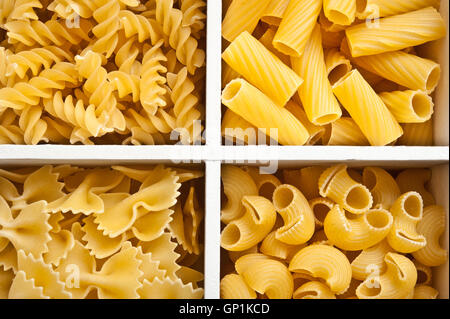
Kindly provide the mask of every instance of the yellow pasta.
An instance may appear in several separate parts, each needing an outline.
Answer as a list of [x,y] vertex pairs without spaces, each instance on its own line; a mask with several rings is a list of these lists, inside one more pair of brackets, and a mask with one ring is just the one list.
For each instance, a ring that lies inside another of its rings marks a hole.
[[289,265],[289,270],[293,272],[304,273],[310,274],[314,277],[323,279],[332,292],[336,294],[342,294],[349,288],[352,272],[350,264],[346,256],[336,248],[326,245],[318,244],[306,247],[300,250],[292,259]]
[[384,273],[386,269],[386,264],[384,261],[386,254],[394,251],[389,245],[385,239],[379,243],[373,246],[363,250],[361,252],[351,263],[352,273],[353,278],[364,281],[369,276],[373,277]]
[[445,226],[446,214],[444,210],[441,206],[433,205],[425,208],[423,212],[423,218],[417,224],[417,231],[426,238],[426,246],[412,253],[415,259],[424,265],[432,267],[440,266],[446,262],[448,257],[448,251],[440,245],[440,239],[445,230]]
[[223,60],[248,81],[269,97],[278,106],[283,107],[301,85],[303,81],[299,76],[283,63],[248,32],[242,32],[228,47],[222,54]]
[[341,25],[348,25],[352,24],[355,19],[356,15],[356,1],[350,0],[339,1],[329,0],[324,0],[323,2],[324,12],[325,16],[332,22]]
[[281,262],[267,258],[263,255],[253,254],[241,257],[236,263],[236,270],[238,273],[250,287],[260,294],[265,294],[270,299],[289,299],[292,297],[294,285],[293,278],[287,267]]
[[[246,144],[248,145],[257,144],[261,143],[260,139],[258,135],[258,129],[254,126],[233,112],[229,109],[227,109],[223,117],[221,131],[224,138],[231,143],[241,144],[242,145]],[[262,142],[264,143],[268,140],[265,137]]]
[[276,32],[277,31],[271,28],[268,28],[263,35],[259,38],[259,42],[263,44],[267,49],[279,58],[282,62],[288,66],[290,66],[290,58],[289,56],[282,53],[276,49],[273,45],[273,40],[275,36]]
[[271,0],[265,12],[261,18],[262,21],[271,25],[279,26],[284,16],[284,14],[288,5],[290,1],[288,0]]
[[325,133],[325,128],[322,126],[315,125],[310,122],[303,108],[299,105],[293,101],[289,101],[285,108],[293,114],[304,126],[307,130],[310,136],[306,144],[309,145],[313,145],[319,142],[322,137]]
[[316,22],[322,7],[322,0],[291,0],[286,10],[273,42],[274,47],[284,54],[295,57],[299,57],[303,54],[309,38],[316,24]]
[[305,127],[288,111],[275,105],[268,97],[256,88],[246,81],[241,79],[237,79],[230,82],[224,90],[222,94],[222,102],[234,112],[242,117],[260,129],[264,129],[269,133],[271,128],[278,128],[278,133],[276,138],[270,134],[272,138],[284,145],[304,145],[309,137],[309,135]]
[[387,52],[400,50],[408,47],[415,46],[431,41],[437,40],[445,36],[446,32],[446,26],[444,21],[438,11],[432,7],[426,8],[394,16],[380,19],[381,20],[372,23],[377,23],[376,27],[363,23],[346,29],[346,34],[351,53],[353,57],[372,55]]
[[407,253],[411,253],[425,247],[427,243],[426,237],[417,231],[417,224],[423,217],[423,202],[419,193],[415,192],[409,192],[400,196],[394,203],[390,209],[391,212],[394,217],[394,223],[392,228],[387,237],[388,244],[398,252]]
[[341,117],[341,118],[330,124],[326,126],[325,133],[322,138],[322,145],[344,145],[361,146],[365,146],[369,145],[369,142],[353,119],[349,117]]
[[413,263],[405,256],[395,253],[387,253],[384,259],[387,265],[387,270],[382,274],[369,277],[357,288],[356,293],[357,297],[361,299],[404,299],[413,291],[417,280],[417,272]]
[[220,294],[222,299],[255,299],[256,295],[255,291],[246,284],[244,280],[241,275],[235,274],[228,274],[221,279],[220,286]]
[[327,31],[323,28],[321,28],[322,40],[322,45],[324,49],[339,48],[345,36],[345,35],[344,31],[336,32],[331,32]]
[[260,174],[258,167],[246,167],[244,170],[250,174],[254,181],[257,187],[258,191],[258,195],[263,197],[271,201],[273,197],[273,193],[277,187],[282,184],[280,180],[275,176],[268,174]]
[[328,19],[323,11],[322,10],[319,16],[319,23],[321,26],[321,28],[327,32],[337,33],[345,30],[347,26],[342,25],[334,23]]
[[320,195],[329,198],[338,204],[344,209],[355,214],[362,214],[372,207],[373,202],[373,198],[369,190],[363,185],[353,180],[348,174],[346,165],[342,164],[340,165],[332,166],[323,172],[318,183]]
[[424,285],[417,285],[414,289],[414,295],[413,299],[437,299],[439,294],[439,291],[434,288],[430,286]]
[[375,167],[366,167],[363,171],[363,183],[370,191],[373,197],[373,206],[375,207],[379,206],[385,209],[390,209],[393,204],[397,199],[401,195],[400,190],[396,182],[392,176],[388,172],[381,168]]
[[261,253],[265,254],[265,255],[274,257],[279,258],[285,260],[290,260],[293,256],[296,253],[302,248],[304,248],[304,245],[290,245],[285,243],[281,241],[276,238],[276,231],[271,231],[262,242],[260,248]]
[[332,92],[332,89],[328,77],[321,42],[320,25],[316,24],[313,30],[310,38],[306,44],[303,54],[301,58],[291,58],[292,67],[294,71],[302,77],[305,81],[299,90],[299,95],[302,101],[304,108],[309,120],[316,125],[324,125],[335,121],[342,116],[342,112],[338,103]]
[[328,79],[331,85],[333,85],[341,79],[345,75],[352,70],[352,66],[349,60],[341,53],[336,49],[331,49],[326,51],[325,56],[325,62],[327,70]]
[[336,299],[335,294],[324,284],[320,282],[316,281],[311,281],[304,284],[300,287],[295,290],[293,295],[293,299]]
[[356,251],[368,248],[382,241],[388,235],[393,223],[393,218],[389,211],[382,209],[371,209],[362,215],[352,216],[348,216],[344,210],[339,205],[335,205],[326,216],[324,223],[324,231],[330,243],[341,249],[348,251]]
[[227,199],[226,205],[221,209],[221,218],[222,222],[227,223],[231,222],[231,221],[241,217],[245,211],[244,207],[241,201],[244,196],[253,196],[258,194],[258,190],[250,175],[240,168],[229,165],[222,167],[221,176],[224,189],[224,193]]
[[315,226],[314,215],[307,200],[301,192],[291,185],[285,184],[277,187],[273,194],[273,203],[276,210],[282,217],[285,225],[276,230],[276,238],[284,243],[292,245],[299,245],[308,241],[314,233]]
[[334,93],[360,128],[372,146],[377,146],[386,145],[398,139],[403,133],[400,126],[381,99],[373,90],[357,70],[353,70],[341,79],[333,88]]
[[231,42],[241,33],[245,31],[252,33],[257,25],[260,19],[264,14],[268,5],[270,4],[271,0],[237,0],[232,2],[230,6],[227,10],[222,25],[222,37],[228,41]]
[[387,92],[378,94],[399,123],[422,123],[430,120],[432,115],[434,112],[434,104],[431,97],[424,92],[420,91],[412,91],[410,90],[406,91]]
[[395,15],[416,10],[430,6],[432,6],[438,9],[440,5],[440,0],[398,0],[394,1],[386,0],[356,0],[357,8],[357,15],[359,19],[364,19],[370,16],[373,18],[378,18]]
[[429,267],[422,264],[416,260],[412,260],[417,270],[418,274],[417,285],[421,284],[424,285],[428,285],[432,284],[432,269]]
[[315,223],[317,229],[323,227],[323,224],[325,219],[327,215],[332,209],[335,204],[330,200],[324,198],[318,197],[320,198],[316,198],[309,201],[309,205],[310,205],[314,215]]
[[242,199],[242,203],[246,211],[243,216],[230,222],[222,231],[221,238],[221,246],[227,250],[236,251],[240,251],[245,250],[255,245],[264,239],[264,238],[271,230],[275,222],[276,216],[276,212],[271,202],[263,197],[255,196],[244,196]]
[[432,173],[430,169],[407,169],[398,174],[396,181],[402,193],[413,191],[418,192],[422,198],[424,207],[430,206],[435,204],[435,200],[433,194],[432,195],[428,189],[428,187],[432,177]]
[[430,120],[423,123],[410,123],[401,125],[404,133],[400,139],[398,140],[399,144],[409,146],[432,146],[434,140],[433,135],[433,119]]

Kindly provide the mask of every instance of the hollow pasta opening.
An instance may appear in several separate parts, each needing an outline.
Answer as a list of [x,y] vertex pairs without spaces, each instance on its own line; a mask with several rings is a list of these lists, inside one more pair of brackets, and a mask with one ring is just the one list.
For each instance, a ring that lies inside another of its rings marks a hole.
[[353,71],[348,72],[343,76],[333,85],[332,84],[333,89],[341,85],[356,72],[358,72],[357,69],[351,70]]
[[320,117],[318,117],[313,121],[315,122],[314,124],[322,126],[333,122],[339,119],[341,115],[339,114],[328,114]]
[[440,79],[440,68],[439,66],[435,66],[437,67],[433,68],[428,77],[426,84],[426,88],[428,92],[433,91],[437,86]]
[[383,229],[389,226],[392,220],[389,216],[387,212],[379,210],[374,210],[366,213],[366,219],[368,224],[374,228],[379,229]]
[[422,203],[421,199],[418,194],[412,194],[406,198],[403,204],[404,210],[407,214],[413,218],[419,218],[421,215],[422,207]]
[[242,87],[242,81],[241,79],[238,79],[231,81],[225,88],[223,92],[222,99],[225,101],[230,101],[234,99],[241,89]]
[[367,0],[356,0],[356,7],[357,13],[361,14],[362,13],[366,10],[367,6]]
[[427,94],[419,92],[413,96],[411,103],[414,111],[417,115],[419,117],[423,119],[427,119],[431,117],[432,109],[433,106],[431,101]]
[[259,188],[259,195],[264,197],[269,200],[272,201],[274,190],[275,192],[276,187],[273,183],[269,182],[264,182]]
[[221,238],[222,244],[223,246],[227,246],[228,247],[234,245],[238,242],[241,237],[241,234],[239,228],[234,224],[229,224],[223,229]]
[[348,206],[352,208],[357,210],[368,209],[370,204],[370,194],[365,187],[358,185],[349,191],[349,192],[346,197],[345,201]]
[[329,73],[328,78],[331,85],[333,85],[337,82],[350,71],[348,65],[344,64],[341,64],[337,66]]
[[427,273],[421,269],[417,269],[417,284],[424,284],[428,282],[429,281],[429,277]]
[[[359,290],[359,294],[363,296],[365,296],[369,298],[374,298],[379,295],[380,295],[381,291],[381,285],[378,280],[374,279],[372,279],[368,281],[370,282],[361,285]],[[369,288],[367,285],[368,283],[370,286]]]
[[366,187],[370,190],[372,190],[375,188],[377,181],[376,175],[374,174],[372,170],[368,169],[365,169],[363,172],[363,182]]
[[329,15],[328,19],[333,22],[340,25],[347,25],[351,24],[351,22],[350,18],[346,15],[338,11],[334,10],[330,10],[328,15]]
[[314,145],[321,139],[324,134],[325,130],[321,130],[312,134],[309,138],[307,144],[310,145]]
[[329,125],[325,127],[325,131],[322,137],[322,144],[324,145],[328,145],[330,141],[332,133],[332,125]]
[[298,293],[294,295],[294,299],[304,299],[306,297],[311,297],[309,298],[317,297],[319,295],[317,291],[309,290],[310,291],[305,291]]
[[314,215],[319,222],[323,223],[326,217],[330,210],[330,208],[326,205],[321,203],[317,203],[319,204],[314,205],[313,210]]
[[279,41],[274,41],[274,45],[276,49],[285,54],[291,56],[297,57],[299,56],[298,52],[286,44],[283,43]]
[[292,202],[294,198],[294,194],[293,194],[292,190],[286,187],[279,187],[273,195],[273,201],[274,205],[277,210],[282,210],[287,208]]

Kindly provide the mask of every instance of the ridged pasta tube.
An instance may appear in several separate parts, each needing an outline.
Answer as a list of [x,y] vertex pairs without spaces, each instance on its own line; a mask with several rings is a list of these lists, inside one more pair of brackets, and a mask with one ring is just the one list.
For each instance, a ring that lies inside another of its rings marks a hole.
[[424,265],[432,267],[440,266],[446,262],[448,258],[448,251],[440,245],[440,239],[445,230],[446,213],[442,206],[433,205],[425,208],[423,212],[423,219],[417,223],[417,231],[426,238],[426,246],[412,253],[415,259]]
[[238,273],[250,287],[260,294],[265,294],[270,299],[288,299],[292,298],[294,284],[292,275],[284,264],[278,261],[267,258],[261,254],[249,254],[238,259],[235,266]]
[[349,288],[352,275],[351,267],[348,259],[342,252],[335,248],[327,245],[319,244],[311,245],[300,250],[292,259],[289,265],[289,271],[297,273],[305,273],[317,278],[323,279],[334,294],[342,294]]
[[[233,112],[228,108],[223,116],[221,128],[221,132],[223,137],[228,141],[239,145],[248,144],[258,144],[262,143],[258,139],[257,132],[258,134],[258,129],[247,121],[238,115]],[[267,138],[264,138],[262,142],[264,143],[266,142]]]
[[372,195],[373,199],[373,206],[375,207],[379,206],[385,209],[390,209],[393,204],[396,200],[401,194],[400,190],[395,180],[388,172],[381,168],[377,167],[366,167],[363,171],[363,183],[370,191]]
[[344,209],[354,214],[362,214],[372,207],[373,201],[371,193],[364,185],[353,180],[349,175],[347,171],[347,165],[343,164],[330,167],[321,174],[318,184],[320,195],[329,198],[338,204]]
[[287,145],[304,145],[309,137],[308,131],[306,129],[294,115],[285,109],[279,107],[264,94],[245,80],[241,79],[237,79],[232,81],[227,85],[222,94],[222,100],[223,104],[252,124],[261,129],[266,129],[267,134],[273,128],[278,128],[278,138],[276,139],[280,144]]
[[285,12],[273,42],[274,47],[281,52],[289,56],[298,57],[302,56],[308,41],[316,25],[317,19],[322,8],[322,0],[291,0]]
[[292,185],[285,184],[277,187],[273,194],[273,203],[276,210],[282,217],[285,225],[276,230],[276,239],[291,245],[299,245],[308,241],[314,233],[315,227],[314,215],[307,200],[301,192]]
[[327,215],[330,211],[335,205],[335,203],[330,200],[326,198],[319,197],[309,201],[309,204],[313,212],[315,221],[316,228],[318,229],[323,227],[323,223]]
[[339,205],[335,205],[326,216],[324,223],[324,231],[330,243],[341,249],[348,251],[356,251],[368,248],[382,241],[388,235],[393,223],[393,217],[389,212],[382,208],[369,210],[362,215],[358,215],[356,218],[347,216],[345,211]]
[[262,44],[250,34],[245,31],[238,36],[221,55],[225,62],[241,75],[250,83],[267,95],[278,106],[283,107],[298,89],[303,82],[301,78],[274,55]]
[[407,146],[430,146],[434,145],[433,130],[433,119],[430,120],[423,123],[408,123],[402,124],[402,128],[404,132],[403,136],[398,140],[399,144]]
[[401,50],[411,46],[415,46],[442,38],[446,35],[446,26],[444,20],[436,9],[432,7],[426,8],[390,17],[381,19],[373,23],[377,23],[377,27],[363,23],[346,29],[346,35],[352,56],[355,57],[378,54],[380,53]]
[[342,111],[332,91],[332,88],[328,79],[327,69],[325,64],[325,60],[321,42],[321,34],[319,25],[315,23],[315,27],[312,32],[311,36],[306,44],[303,54],[301,58],[291,58],[292,69],[305,81],[298,91],[300,97],[304,108],[309,120],[316,125],[324,125],[337,120],[342,115]]
[[271,0],[237,0],[232,2],[225,15],[222,25],[222,37],[228,41],[231,42],[240,34],[245,31],[252,33],[256,27],[260,19],[264,14]]
[[365,19],[370,16],[374,18],[378,18],[400,14],[413,11],[427,7],[432,6],[438,9],[440,5],[440,0],[397,0],[393,1],[389,0],[356,0],[357,10],[357,17],[360,19]]
[[328,20],[334,23],[341,25],[348,25],[352,24],[355,19],[356,15],[356,1],[352,0],[343,0],[339,1],[331,0],[324,0],[323,3],[324,13]]
[[406,91],[385,92],[378,94],[399,123],[422,123],[430,120],[434,112],[434,104],[431,97],[424,92],[408,90]]
[[384,261],[386,254],[394,251],[389,245],[385,239],[379,243],[373,246],[363,250],[351,263],[352,273],[353,278],[359,280],[364,281],[367,277],[381,274],[385,272],[386,268],[386,264]]
[[355,121],[369,141],[372,146],[381,146],[389,144],[398,139],[403,133],[401,127],[394,117],[389,111],[381,99],[370,86],[356,69],[350,72],[334,85],[333,92]]
[[291,100],[286,104],[285,108],[295,116],[304,126],[307,130],[310,135],[306,144],[309,145],[313,145],[317,144],[325,133],[325,127],[317,125],[312,124],[309,120],[306,113],[302,107],[296,103]]
[[392,248],[401,253],[411,253],[420,249],[426,246],[427,242],[426,238],[417,231],[417,224],[423,217],[423,202],[419,193],[415,192],[409,192],[400,196],[394,203],[390,209],[391,212],[394,217],[394,223],[392,228],[387,237],[388,242]]
[[326,127],[325,132],[322,138],[322,145],[338,145],[361,146],[365,146],[369,145],[369,142],[353,119],[349,117],[341,117],[341,118],[330,124]]
[[241,200],[245,196],[254,196],[258,195],[258,191],[254,181],[247,172],[237,167],[229,165],[222,166],[221,177],[225,195],[227,199],[225,206],[221,210],[221,222],[228,223],[242,216],[245,212],[245,210]]
[[256,299],[256,294],[254,290],[250,287],[249,287],[241,276],[237,274],[228,274],[221,279],[220,284],[220,295],[222,299]]
[[327,70],[328,78],[331,85],[333,85],[341,79],[345,75],[352,70],[352,66],[349,60],[339,51],[335,48],[325,51],[325,62]]
[[387,265],[387,269],[385,273],[378,275],[368,277],[356,290],[356,294],[359,299],[404,299],[413,291],[417,280],[417,271],[412,261],[405,256],[395,253],[387,253],[384,259]]
[[242,199],[242,203],[246,211],[243,216],[230,222],[222,231],[221,238],[221,245],[224,249],[234,251],[241,251],[251,247],[262,241],[271,230],[275,223],[276,217],[276,212],[274,207],[271,202],[263,197],[257,196],[244,196]]
[[293,294],[293,299],[336,299],[335,295],[328,286],[320,282],[316,281],[311,281],[304,284],[295,290]]
[[271,0],[264,13],[261,18],[262,21],[270,25],[279,26],[284,16],[284,14],[290,1],[288,0]]

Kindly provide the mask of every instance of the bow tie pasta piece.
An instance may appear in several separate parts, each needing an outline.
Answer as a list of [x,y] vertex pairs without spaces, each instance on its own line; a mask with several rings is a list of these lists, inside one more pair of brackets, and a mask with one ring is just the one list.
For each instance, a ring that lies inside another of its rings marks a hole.
[[1,176],[8,179],[13,182],[17,183],[21,183],[23,184],[28,176],[32,173],[36,171],[36,168],[20,168],[22,169],[12,170],[8,170],[0,169],[0,176]]
[[[106,192],[119,184],[123,178],[123,174],[109,170],[95,170],[90,172],[83,178],[77,188],[70,193],[52,202],[47,205],[47,211],[55,213],[60,211],[64,213],[71,211],[74,213],[81,213],[88,215],[95,213],[99,214],[104,212],[104,204],[102,199],[97,195]],[[82,176],[85,174],[81,174],[78,176]]]
[[16,199],[20,196],[14,184],[7,179],[2,177],[0,177],[0,196],[4,198],[5,200],[10,201]]
[[292,296],[294,285],[293,278],[287,267],[281,262],[268,258],[256,258],[252,255],[247,255],[240,258],[236,261],[236,270],[238,273],[248,285],[250,287],[260,294],[265,294],[270,299],[290,299]]
[[282,217],[284,222],[284,226],[277,229],[276,232],[276,238],[284,243],[292,245],[299,245],[308,241],[313,235],[315,228],[314,214],[307,200],[299,190],[293,186],[286,184],[277,187],[273,194],[273,203],[276,210]]
[[320,282],[316,281],[311,281],[304,284],[293,292],[293,299],[336,299],[335,295],[328,286]]
[[[112,206],[106,207],[103,213],[96,215],[95,222],[99,225],[98,229],[103,230],[104,234],[111,237],[115,237],[130,229],[135,221],[150,212],[155,212],[165,210],[176,204],[176,199],[179,195],[178,189],[180,188],[181,184],[177,182],[179,177],[174,172],[168,169],[163,169],[156,180],[152,175],[141,185],[141,189],[136,193],[120,201],[116,199]],[[141,207],[144,209],[139,209]]]
[[9,290],[15,275],[13,271],[11,270],[4,270],[3,267],[0,267],[0,299],[7,299]]
[[15,277],[9,290],[8,299],[50,299],[50,297],[45,295],[43,287],[36,286],[34,278],[28,279],[26,277],[26,273],[23,271],[18,271]]
[[359,299],[400,299],[408,297],[414,289],[417,279],[417,271],[412,261],[405,256],[395,253],[387,253],[384,259],[387,266],[386,272],[380,275],[369,276],[356,290],[356,294]]
[[204,217],[204,213],[199,206],[198,203],[197,197],[195,193],[195,188],[191,187],[186,201],[183,210],[184,230],[186,237],[188,249],[187,250],[189,253],[199,255],[200,253],[200,246],[198,237],[199,235],[199,227]]
[[198,283],[204,280],[204,274],[192,268],[190,268],[186,266],[181,266],[181,267],[176,273],[177,277],[181,279],[184,284],[187,284],[192,283],[194,289],[198,289]]
[[330,243],[341,249],[351,251],[356,251],[368,248],[382,241],[389,233],[393,224],[393,218],[390,212],[384,209],[372,209],[360,215],[348,214],[339,205],[335,205],[330,211],[324,221],[324,231]]
[[[131,230],[135,237],[139,240],[146,241],[150,241],[155,239],[162,235],[164,231],[169,224],[172,220],[171,215],[175,212],[171,209],[167,209],[160,211],[153,211],[147,212],[145,207],[138,207],[138,215],[143,215],[142,217],[138,217],[131,228]],[[139,213],[140,210],[144,211],[143,213]]]
[[61,231],[61,226],[60,222],[64,220],[64,215],[60,212],[56,213],[51,214],[48,220],[48,223],[51,227],[51,232],[57,233]]
[[236,251],[240,251],[245,250],[255,245],[264,239],[269,234],[275,223],[276,217],[276,213],[275,208],[271,202],[265,198],[260,196],[244,196],[242,199],[242,203],[246,210],[245,214],[242,217],[231,222],[223,229],[221,236],[221,246],[227,250]]
[[427,266],[435,267],[443,264],[447,261],[448,255],[448,251],[440,245],[440,239],[445,230],[446,221],[446,214],[444,209],[441,206],[434,205],[424,208],[422,220],[417,223],[417,229],[418,233],[423,235],[426,239],[426,246],[412,253],[415,259]]
[[257,296],[254,290],[250,287],[247,284],[241,276],[237,274],[228,274],[221,279],[220,286],[220,295],[222,299],[256,299]]
[[34,283],[36,287],[42,287],[45,296],[49,296],[50,298],[67,299],[72,297],[70,293],[65,290],[65,285],[63,281],[61,281],[59,273],[53,270],[51,265],[44,263],[42,257],[38,258],[34,258],[31,254],[27,254],[22,250],[18,250],[18,270],[25,273],[28,280],[34,279]]
[[387,237],[389,245],[397,251],[403,253],[412,253],[426,246],[427,242],[426,237],[421,234],[417,231],[417,223],[421,221],[423,217],[423,202],[419,193],[415,192],[408,192],[399,197],[392,206],[390,210],[394,218],[394,222],[391,230]]
[[143,282],[143,286],[138,291],[141,298],[146,299],[199,299],[203,298],[204,290],[201,288],[194,289],[191,283],[184,285],[180,279],[174,280],[166,276],[164,279],[155,278],[152,282],[145,280]]
[[51,227],[48,223],[49,215],[44,211],[45,207],[45,202],[43,201],[36,202],[27,206],[14,218],[8,205],[4,199],[0,196],[0,238],[5,238],[9,240],[17,250],[23,249],[26,253],[30,253],[37,258],[49,250],[47,245],[51,238],[49,234]]
[[317,244],[302,248],[292,259],[289,265],[289,270],[293,272],[304,273],[325,280],[325,281],[333,293],[340,294],[346,292],[350,285],[352,274],[351,266],[348,259],[342,252],[335,248],[327,245]]
[[51,239],[48,243],[48,251],[43,256],[45,263],[55,265],[53,266],[58,266],[61,260],[62,259],[66,258],[69,251],[73,248],[74,244],[74,238],[71,232],[67,230],[62,230],[56,233],[54,232],[50,232]]
[[17,252],[14,246],[6,239],[5,238],[6,244],[0,252],[0,267],[3,267],[4,270],[7,271],[11,269],[15,272],[17,271]]

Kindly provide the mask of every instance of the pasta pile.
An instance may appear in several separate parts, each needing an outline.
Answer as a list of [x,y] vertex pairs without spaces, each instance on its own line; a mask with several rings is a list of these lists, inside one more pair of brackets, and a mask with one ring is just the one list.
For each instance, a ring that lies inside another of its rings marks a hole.
[[38,168],[24,168],[12,170],[0,170],[0,299],[68,299],[105,299],[199,299],[203,297],[203,288],[199,287],[203,279],[203,233],[200,227],[205,213],[197,200],[204,172],[195,170],[166,167],[162,165],[135,167],[114,166],[110,168],[84,168],[67,165],[53,166],[48,165]]
[[[267,137],[283,145],[335,145],[376,146],[393,145],[424,146],[433,145],[433,129],[432,118],[434,111],[432,95],[440,80],[440,65],[434,61],[421,57],[424,44],[438,40],[446,36],[446,25],[439,12],[440,0],[340,0],[235,0],[223,2],[225,14],[222,25],[223,48],[222,103],[226,106],[222,121],[222,135],[227,143],[252,144],[269,144]],[[258,138],[259,132],[265,133],[266,138]]]
[[204,114],[205,64],[205,0],[9,0],[0,2],[0,144],[35,144],[42,143],[71,144],[131,144],[135,145],[174,144],[180,141],[184,144],[201,143]]
[[427,186],[431,178],[431,171],[427,169],[408,169],[401,172],[395,178],[384,169],[377,167],[367,167],[360,171],[341,164],[329,167],[315,166],[292,170],[284,170],[280,176],[259,174],[258,168],[250,167],[222,166],[223,191],[226,199],[221,212],[223,227],[221,236],[222,260],[221,299],[253,299],[258,298],[291,299],[437,299],[439,292],[432,285],[432,268],[446,263],[449,252],[439,244],[446,227],[446,211],[437,205]]

